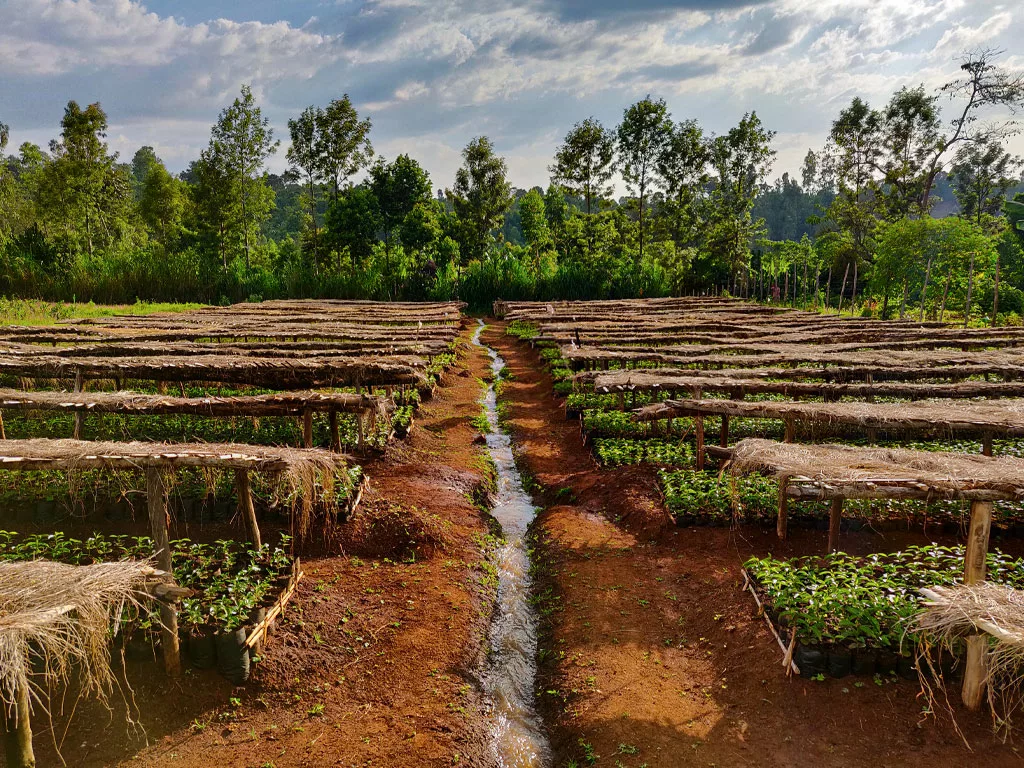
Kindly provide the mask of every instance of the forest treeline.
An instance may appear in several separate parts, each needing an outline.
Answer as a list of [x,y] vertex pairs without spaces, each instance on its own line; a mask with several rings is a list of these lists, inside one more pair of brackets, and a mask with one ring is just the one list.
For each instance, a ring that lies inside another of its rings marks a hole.
[[[798,180],[788,174],[770,184],[774,132],[752,111],[726,132],[712,136],[696,119],[674,119],[664,100],[649,96],[627,107],[617,127],[589,118],[572,126],[552,158],[548,188],[513,189],[505,162],[484,135],[469,142],[451,185],[439,188],[416,159],[404,154],[389,159],[374,154],[371,120],[359,114],[347,96],[306,110],[288,122],[287,174],[269,174],[266,165],[281,143],[247,86],[212,126],[208,145],[183,173],[172,175],[151,147],[141,147],[127,164],[106,145],[107,117],[101,105],[68,102],[58,136],[45,149],[28,142],[0,158],[0,295],[124,304],[136,300],[226,302],[290,296],[391,299],[462,299],[481,308],[497,297],[515,299],[636,297],[715,292],[807,306],[855,307],[863,313],[995,316],[1016,323],[1024,312],[1024,203],[1020,161],[1005,150],[1017,122],[990,118],[1024,108],[1024,77],[1000,65],[998,52],[966,54],[955,77],[943,89],[903,88],[877,108],[856,97],[836,116],[825,146],[808,152]],[[8,130],[0,123],[0,152],[7,152]],[[612,180],[620,180],[629,194],[614,197]]]

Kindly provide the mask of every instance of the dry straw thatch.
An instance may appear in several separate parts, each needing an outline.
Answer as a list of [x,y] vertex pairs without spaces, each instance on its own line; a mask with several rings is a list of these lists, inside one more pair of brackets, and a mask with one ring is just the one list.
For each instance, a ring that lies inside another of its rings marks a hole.
[[19,689],[31,691],[36,701],[41,701],[38,684],[33,685],[33,669],[41,669],[45,683],[67,684],[74,669],[85,692],[104,698],[111,690],[114,680],[110,667],[109,635],[111,627],[118,627],[121,612],[129,605],[139,605],[139,593],[153,573],[152,565],[143,561],[126,561],[85,566],[74,566],[45,561],[0,564],[0,701],[9,709],[15,706]]
[[735,474],[764,473],[787,481],[793,478],[804,479],[825,489],[843,484],[866,487],[870,485],[893,487],[904,486],[915,487],[929,494],[953,499],[970,492],[988,491],[1005,498],[1024,497],[1024,460],[1012,457],[993,457],[945,452],[933,452],[904,449],[862,448],[831,444],[792,444],[752,438],[740,441],[732,451],[730,469]]
[[1013,717],[1024,704],[1024,592],[1004,585],[981,583],[973,585],[944,586],[922,591],[927,600],[911,628],[918,638],[918,668],[924,690],[934,702],[936,692],[944,688],[944,680],[935,662],[941,655],[953,654],[965,637],[981,633],[988,636],[985,654],[985,683],[988,700],[997,723],[1008,731]]
[[[315,506],[320,503],[331,504],[343,495],[351,500],[353,489],[347,472],[348,456],[324,450],[214,443],[182,444],[136,442],[95,442],[75,440],[28,439],[0,441],[0,470],[60,470],[72,472],[89,469],[134,470],[154,467],[169,470],[181,467],[199,467],[214,471],[226,469],[251,470],[268,474],[276,484],[276,497],[292,509],[293,532],[300,538],[305,537],[312,527]],[[333,521],[328,517],[325,526]]]

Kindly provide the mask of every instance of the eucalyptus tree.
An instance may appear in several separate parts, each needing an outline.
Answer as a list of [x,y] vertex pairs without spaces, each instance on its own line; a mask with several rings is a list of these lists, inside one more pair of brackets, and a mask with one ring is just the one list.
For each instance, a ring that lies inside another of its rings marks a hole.
[[243,85],[240,97],[222,111],[212,130],[210,143],[211,155],[234,180],[233,190],[238,195],[238,200],[246,269],[250,269],[252,239],[268,216],[270,211],[267,186],[260,175],[267,161],[276,151],[280,142],[273,139],[273,130],[255,102],[251,89],[248,85]]
[[316,190],[317,183],[322,181],[325,164],[322,154],[325,144],[321,131],[325,121],[324,110],[312,106],[305,108],[298,118],[289,120],[288,125],[291,143],[286,153],[286,158],[293,173],[302,176],[306,189],[312,233],[314,260],[319,249]]
[[1009,154],[999,139],[989,138],[978,142],[963,145],[958,151],[950,172],[953,189],[961,208],[961,215],[974,219],[980,224],[984,215],[997,216],[1000,212],[1007,193],[1020,182],[1022,159]]
[[624,118],[617,129],[618,166],[628,189],[638,197],[639,257],[643,259],[644,239],[644,209],[647,191],[656,177],[657,163],[670,139],[672,131],[672,123],[664,99],[653,100],[649,96],[625,109]]
[[592,117],[575,124],[566,137],[563,143],[556,151],[554,164],[549,167],[552,182],[562,186],[571,193],[583,197],[587,214],[591,214],[594,200],[599,201],[611,193],[610,180],[614,171],[615,135],[613,131],[604,127],[599,121]]
[[512,189],[507,179],[507,164],[503,158],[495,154],[490,140],[484,135],[471,140],[462,153],[464,163],[457,171],[453,188],[446,193],[461,224],[462,238],[460,253],[464,259],[479,258],[484,252],[493,231],[500,226],[504,215],[513,203]]
[[317,155],[319,159],[319,172],[324,181],[332,186],[333,200],[337,200],[343,187],[350,177],[369,165],[374,153],[369,137],[372,122],[368,118],[361,120],[349,97],[346,93],[341,99],[332,100],[322,111],[318,111],[315,119],[318,136]]
[[735,284],[742,268],[747,265],[751,245],[764,229],[764,219],[754,219],[751,213],[756,197],[770,170],[775,156],[771,143],[775,133],[765,128],[754,111],[744,115],[738,124],[723,135],[715,137],[710,146],[710,165],[714,174],[710,205],[708,246],[728,270],[728,282]]
[[378,202],[381,228],[383,232],[386,252],[390,253],[393,236],[418,203],[426,203],[430,201],[432,188],[428,173],[418,163],[407,154],[402,154],[389,164],[381,157],[370,171],[369,187]]
[[672,221],[673,238],[678,249],[694,243],[700,213],[698,208],[709,183],[708,165],[710,158],[710,148],[700,125],[693,119],[670,126],[668,139],[656,161],[657,183],[665,192],[668,212]]

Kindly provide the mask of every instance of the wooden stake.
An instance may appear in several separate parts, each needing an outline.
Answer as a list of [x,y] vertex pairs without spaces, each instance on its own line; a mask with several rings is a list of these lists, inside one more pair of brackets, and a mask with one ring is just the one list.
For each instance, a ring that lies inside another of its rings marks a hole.
[[0,440],[6,440],[5,428],[3,420],[2,411],[0,411]]
[[844,504],[844,499],[840,497],[832,500],[830,515],[828,546],[827,552],[831,553],[839,551],[839,540],[843,508]]
[[249,538],[257,549],[261,547],[261,536],[254,508],[248,471],[244,469],[235,469],[235,486],[239,501],[239,505],[244,517]]
[[791,418],[785,418],[785,432],[784,443],[793,443],[795,438],[795,421]]
[[729,431],[729,415],[721,415],[720,442],[720,447],[724,448],[728,447]]
[[306,409],[303,413],[303,439],[304,447],[308,449],[313,447],[312,416],[312,409]]
[[7,768],[35,768],[36,762],[32,745],[32,735],[30,718],[31,704],[28,688],[19,685],[15,691],[15,702],[9,709],[7,705],[0,706],[3,714],[2,721],[5,738],[5,755]]
[[787,485],[786,480],[781,480],[779,488],[778,509],[777,532],[778,538],[786,541],[788,529],[788,508]]
[[[971,518],[965,560],[964,585],[972,585],[984,582],[986,577],[986,561],[990,534],[993,503],[976,501],[971,503]],[[987,646],[987,637],[982,634],[967,637],[967,656],[962,693],[962,700],[969,710],[979,710],[984,699],[986,675],[985,653]]]
[[[78,411],[74,416],[73,439],[80,440],[84,423],[84,412]],[[77,393],[83,392],[84,382],[82,373],[79,368],[75,373],[74,391]]]
[[329,414],[329,418],[331,438],[331,450],[335,452],[341,452],[341,444],[339,428],[338,415],[336,410],[331,410]]
[[[168,533],[167,489],[163,475],[159,468],[149,467],[146,471],[148,509],[157,565],[160,569],[169,573],[173,571]],[[176,608],[172,605],[160,602],[161,640],[165,670],[169,676],[179,676],[181,668]]]
[[[993,438],[991,433],[984,433],[982,440],[982,455],[990,457],[992,456],[992,444]],[[0,423],[0,429],[2,429],[2,423]],[[0,437],[2,437],[2,432],[0,432]]]

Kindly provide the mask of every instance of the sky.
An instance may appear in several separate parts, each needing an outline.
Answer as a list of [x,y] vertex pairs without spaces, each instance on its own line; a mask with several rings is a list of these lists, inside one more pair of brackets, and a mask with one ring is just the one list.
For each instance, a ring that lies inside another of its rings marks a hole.
[[[857,94],[879,108],[902,85],[936,87],[956,76],[962,52],[983,47],[1004,50],[1002,64],[1024,70],[1024,3],[981,0],[369,0],[0,0],[0,121],[10,125],[12,147],[28,140],[43,145],[56,136],[66,101],[100,102],[109,117],[108,144],[128,161],[140,145],[152,145],[171,171],[182,171],[207,143],[211,124],[248,83],[283,144],[269,164],[274,173],[286,169],[287,121],[307,107],[349,94],[359,112],[371,119],[374,150],[389,159],[407,152],[429,171],[435,189],[450,186],[468,140],[486,134],[507,161],[514,186],[547,186],[552,153],[573,124],[591,116],[614,128],[628,105],[647,95],[664,98],[675,120],[696,119],[711,133],[723,133],[754,109],[767,128],[776,131],[774,176],[797,172],[808,148],[821,148],[834,115]],[[1011,150],[1024,156],[1024,137],[1013,138]]]

